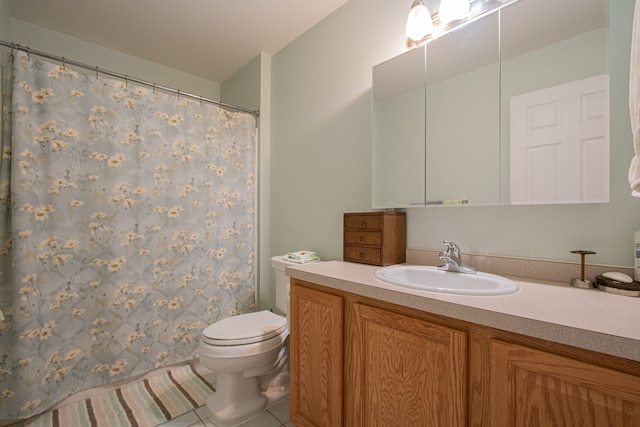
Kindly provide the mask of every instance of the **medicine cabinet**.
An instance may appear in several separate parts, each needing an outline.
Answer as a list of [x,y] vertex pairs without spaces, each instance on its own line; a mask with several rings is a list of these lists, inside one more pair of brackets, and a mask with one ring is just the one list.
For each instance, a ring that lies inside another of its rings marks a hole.
[[374,67],[373,80],[372,208],[397,208],[431,205],[487,205],[609,202],[609,159],[608,0],[519,0]]

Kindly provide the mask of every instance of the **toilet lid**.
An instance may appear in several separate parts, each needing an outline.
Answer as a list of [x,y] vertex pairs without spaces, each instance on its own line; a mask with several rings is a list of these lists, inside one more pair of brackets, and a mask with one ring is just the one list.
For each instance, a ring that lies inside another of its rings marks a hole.
[[212,345],[236,345],[249,344],[263,341],[274,337],[280,334],[286,330],[286,319],[271,312],[266,310],[264,311],[249,313],[231,317],[218,321],[204,329],[203,333],[205,342]]

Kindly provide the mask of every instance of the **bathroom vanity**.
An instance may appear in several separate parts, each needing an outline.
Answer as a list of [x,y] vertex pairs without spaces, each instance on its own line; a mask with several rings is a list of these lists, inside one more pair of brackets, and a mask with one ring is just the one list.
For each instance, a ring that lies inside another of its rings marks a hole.
[[534,426],[551,425],[574,426],[640,426],[640,327],[640,300],[591,290],[576,289],[564,284],[516,280],[521,290],[515,294],[499,296],[468,296],[443,294],[400,288],[373,279],[377,267],[338,261],[286,268],[291,280],[291,420],[298,426]]

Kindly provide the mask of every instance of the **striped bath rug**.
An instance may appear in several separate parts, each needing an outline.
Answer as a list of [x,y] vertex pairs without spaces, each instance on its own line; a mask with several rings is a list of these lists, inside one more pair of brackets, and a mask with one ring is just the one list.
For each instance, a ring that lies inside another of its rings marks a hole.
[[197,372],[191,364],[177,367],[134,382],[94,397],[58,408],[25,421],[25,427],[138,427],[154,427],[203,405],[214,389]]

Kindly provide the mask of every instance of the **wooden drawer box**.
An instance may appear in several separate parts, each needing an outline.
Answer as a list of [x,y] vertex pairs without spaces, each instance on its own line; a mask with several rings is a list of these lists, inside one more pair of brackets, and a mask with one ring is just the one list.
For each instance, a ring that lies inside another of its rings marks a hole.
[[343,256],[345,261],[384,266],[406,262],[406,215],[402,212],[366,212],[364,213],[344,213]]

